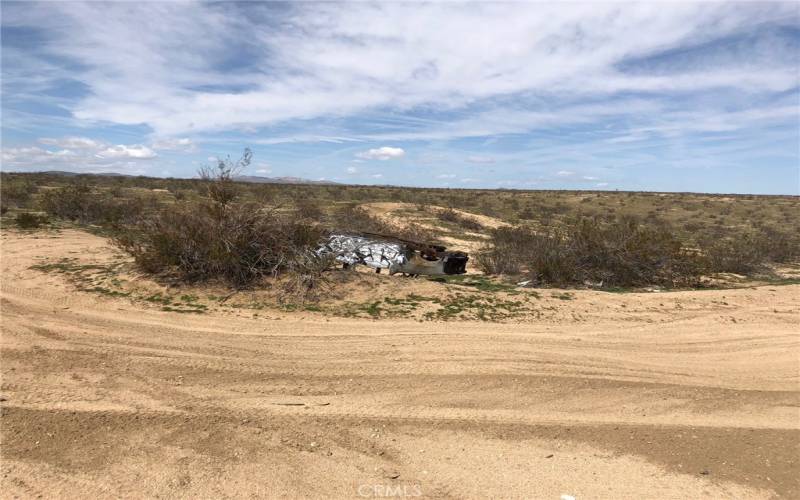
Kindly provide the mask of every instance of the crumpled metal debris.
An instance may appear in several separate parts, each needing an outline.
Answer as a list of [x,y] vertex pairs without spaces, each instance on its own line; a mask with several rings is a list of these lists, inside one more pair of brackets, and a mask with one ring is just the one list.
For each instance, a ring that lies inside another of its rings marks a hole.
[[381,241],[363,236],[342,234],[333,234],[325,244],[321,245],[317,252],[321,254],[333,253],[337,261],[349,265],[363,264],[373,268],[390,269],[393,265],[397,268],[408,261],[406,254],[408,250],[402,243],[397,242]]
[[466,253],[454,251],[449,252],[443,247],[435,245],[426,245],[379,235],[351,234],[338,233],[330,235],[327,241],[317,248],[317,255],[334,255],[336,260],[347,266],[364,265],[376,269],[377,273],[382,269],[388,269],[389,274],[402,273],[414,275],[421,274],[429,275],[462,274],[466,272],[466,264],[468,257]]

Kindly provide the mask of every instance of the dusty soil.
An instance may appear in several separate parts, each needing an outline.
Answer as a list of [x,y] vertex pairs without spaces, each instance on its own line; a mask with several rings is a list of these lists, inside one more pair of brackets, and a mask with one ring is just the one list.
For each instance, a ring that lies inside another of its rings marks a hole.
[[[401,224],[407,219],[398,217],[396,213],[403,210],[411,210],[415,209],[416,205],[411,203],[393,202],[376,202],[360,205],[374,215],[381,217],[385,217],[392,222]],[[454,208],[450,209],[464,216],[471,218],[486,227],[491,228],[505,227],[511,225],[499,219]],[[446,207],[431,206],[427,207],[431,210],[444,210]]]
[[[375,202],[360,205],[366,210],[373,215],[397,226],[402,227],[410,221],[430,230],[437,234],[441,233],[441,223],[437,220],[435,211],[442,210],[446,208],[432,205],[426,207],[432,212],[428,214],[417,212],[417,205],[412,203],[392,202]],[[484,246],[487,236],[479,233],[464,232],[461,236],[454,234],[440,235],[438,239],[444,244],[454,249],[473,253],[478,251]],[[458,209],[450,209],[462,215],[472,219],[487,228],[508,227],[508,223],[499,219]],[[464,234],[470,238],[463,238]]]
[[211,310],[204,314],[179,314],[121,297],[78,291],[66,275],[31,269],[31,265],[64,257],[86,258],[95,262],[117,258],[103,239],[77,231],[25,234],[5,230],[2,234],[2,497],[132,497],[356,497],[557,498],[564,494],[580,498],[797,498],[800,494],[800,362],[800,285],[764,286],[748,289],[649,294],[576,293],[573,300],[557,300],[559,313],[540,320],[509,324],[345,319],[302,313],[255,315],[243,310]]

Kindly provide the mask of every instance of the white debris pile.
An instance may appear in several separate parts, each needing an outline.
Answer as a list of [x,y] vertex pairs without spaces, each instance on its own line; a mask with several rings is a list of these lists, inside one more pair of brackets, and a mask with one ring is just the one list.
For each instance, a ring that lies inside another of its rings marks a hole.
[[318,255],[326,255],[333,254],[338,262],[350,265],[362,264],[377,269],[383,268],[393,270],[403,266],[408,260],[406,246],[398,242],[383,241],[356,235],[334,234],[316,250]]

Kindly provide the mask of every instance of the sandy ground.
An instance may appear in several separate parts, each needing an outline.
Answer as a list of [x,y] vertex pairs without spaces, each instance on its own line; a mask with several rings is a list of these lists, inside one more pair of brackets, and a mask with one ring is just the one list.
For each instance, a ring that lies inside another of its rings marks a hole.
[[[384,217],[393,222],[403,224],[405,219],[397,217],[396,212],[415,209],[416,205],[411,203],[393,202],[375,202],[360,205],[375,216]],[[450,209],[464,216],[471,218],[486,227],[491,228],[508,227],[510,224],[499,219],[454,208]],[[430,205],[429,210],[443,210],[446,208]]]
[[[63,276],[30,269],[38,261],[73,255],[110,258],[111,252],[102,238],[74,231],[39,236],[2,232],[2,497],[305,497],[370,498],[401,497],[524,498],[800,498],[800,411],[799,362],[800,286],[771,286],[739,290],[624,295],[583,292],[561,306],[581,312],[551,321],[509,324],[378,321],[284,315],[271,320],[233,313],[183,314],[164,312],[128,300],[75,291]],[[636,307],[639,312],[623,317],[620,311]]]
[[[403,211],[415,210],[416,205],[411,203],[393,202],[375,202],[360,205],[371,214],[385,220],[390,223],[402,227],[409,221],[409,217],[402,215]],[[478,240],[461,238],[453,235],[441,236],[438,239],[453,250],[459,250],[474,253],[483,247],[486,236],[476,233],[467,233]],[[510,224],[499,219],[480,214],[472,213],[457,209],[450,209],[462,215],[472,219],[487,228],[506,227]],[[437,225],[413,216],[413,221],[420,226],[431,230],[435,233],[439,232]],[[444,207],[431,205],[427,208],[433,211],[446,209]],[[435,217],[433,212],[430,217]]]

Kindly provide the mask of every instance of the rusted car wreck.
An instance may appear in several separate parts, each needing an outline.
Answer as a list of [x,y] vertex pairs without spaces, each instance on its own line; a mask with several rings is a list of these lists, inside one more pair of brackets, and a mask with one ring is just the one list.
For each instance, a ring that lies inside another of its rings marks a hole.
[[376,269],[378,273],[383,269],[387,269],[390,275],[401,273],[408,275],[453,275],[466,273],[466,265],[469,258],[467,253],[459,251],[447,251],[446,247],[440,245],[419,243],[384,235],[365,233],[340,233],[330,235],[327,241],[320,245],[317,251],[317,255],[332,255],[347,268],[352,266],[363,265]]

